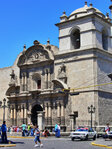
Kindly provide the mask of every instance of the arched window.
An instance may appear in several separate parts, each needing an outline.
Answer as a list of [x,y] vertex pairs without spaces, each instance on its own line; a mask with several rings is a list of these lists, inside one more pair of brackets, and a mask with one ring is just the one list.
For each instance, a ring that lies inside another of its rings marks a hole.
[[71,39],[72,49],[79,49],[80,47],[80,30],[79,29],[75,29],[72,33],[71,35]]
[[102,32],[102,46],[104,50],[108,50],[108,38],[107,33],[104,29]]
[[33,77],[33,89],[41,89],[41,78],[40,74],[34,74]]

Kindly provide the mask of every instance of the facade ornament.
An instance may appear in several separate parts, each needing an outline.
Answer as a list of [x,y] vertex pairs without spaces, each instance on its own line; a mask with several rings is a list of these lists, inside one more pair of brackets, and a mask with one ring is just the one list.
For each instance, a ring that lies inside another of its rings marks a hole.
[[11,77],[10,81],[9,86],[15,86],[17,83],[17,76],[15,74],[13,69],[10,75]]
[[25,54],[26,49],[26,45],[24,44],[23,48],[23,52],[21,53]]
[[66,67],[64,63],[63,63],[58,70],[58,79],[59,79],[65,83],[67,83],[66,68]]
[[66,12],[64,11],[62,16],[60,18],[60,22],[63,22],[68,20],[67,15],[66,17]]
[[46,49],[51,50],[50,40],[48,38],[47,42]]
[[37,40],[36,39],[33,43],[35,44],[33,45],[39,45],[41,43]]

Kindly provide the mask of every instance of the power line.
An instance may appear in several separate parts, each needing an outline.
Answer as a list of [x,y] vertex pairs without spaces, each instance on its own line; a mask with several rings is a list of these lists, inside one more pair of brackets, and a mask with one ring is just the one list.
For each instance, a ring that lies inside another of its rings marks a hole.
[[111,82],[108,83],[100,84],[88,86],[81,87],[79,88],[67,89],[62,89],[62,91],[66,91],[73,90],[73,91],[81,89],[89,88],[93,87],[102,86],[110,84],[112,84],[112,82],[110,83]]

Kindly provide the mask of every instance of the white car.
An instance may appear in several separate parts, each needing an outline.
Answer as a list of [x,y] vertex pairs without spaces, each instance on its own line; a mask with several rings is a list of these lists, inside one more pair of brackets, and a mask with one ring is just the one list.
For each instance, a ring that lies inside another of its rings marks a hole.
[[75,130],[77,131],[71,132],[70,137],[73,142],[75,138],[76,139],[85,140],[91,139],[95,140],[96,139],[96,135],[97,135],[95,131],[91,128],[90,129],[86,128],[78,128],[80,129]]

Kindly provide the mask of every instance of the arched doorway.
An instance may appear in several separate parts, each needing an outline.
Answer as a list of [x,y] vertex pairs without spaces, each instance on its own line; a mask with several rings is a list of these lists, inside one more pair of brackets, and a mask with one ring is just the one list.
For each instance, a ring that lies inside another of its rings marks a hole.
[[41,105],[38,104],[34,106],[31,111],[31,121],[33,125],[37,124],[38,126],[38,114],[43,112],[43,107],[42,109]]

